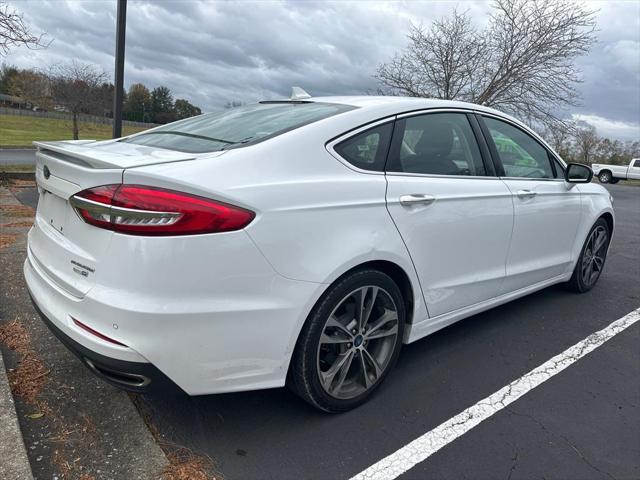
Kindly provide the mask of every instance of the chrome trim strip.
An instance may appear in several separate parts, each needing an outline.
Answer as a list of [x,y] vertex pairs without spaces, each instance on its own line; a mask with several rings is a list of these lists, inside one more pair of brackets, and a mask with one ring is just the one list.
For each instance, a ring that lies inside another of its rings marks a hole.
[[502,180],[528,181],[542,181],[549,182],[568,183],[563,179],[541,178],[540,178],[518,177],[496,177]]
[[110,205],[95,201],[78,197],[74,195],[69,198],[69,202],[71,206],[75,209],[80,208],[89,211],[93,213],[105,214],[109,214],[112,205]]
[[565,170],[567,163],[548,144],[548,143],[526,125],[515,119],[479,109],[455,107],[436,107],[400,113],[377,120],[352,130],[326,143],[325,147],[330,154],[350,169],[360,173],[373,175],[418,176],[442,178],[461,178],[494,179],[498,178],[520,180],[547,180],[564,181],[564,179],[529,179],[517,177],[477,176],[438,175],[432,174],[420,174],[400,172],[379,172],[362,169],[353,165],[337,153],[334,149],[335,145],[356,135],[368,129],[387,122],[425,114],[440,113],[467,113],[496,118],[524,131],[535,138],[539,142],[547,149]]
[[495,176],[483,176],[461,175],[450,175],[428,174],[415,173],[403,172],[386,172],[386,175],[393,176],[419,177],[432,178],[437,178],[466,179],[489,180],[499,180],[499,177]]
[[182,214],[178,212],[173,212],[153,211],[133,209],[122,207],[114,206],[75,196],[69,198],[69,202],[74,209],[82,209],[100,215],[109,215],[110,217],[118,214],[135,219],[142,219],[161,218],[170,220],[180,217]]
[[397,119],[400,119],[415,116],[433,113],[444,113],[448,112],[453,113],[474,113],[479,112],[471,108],[445,107],[437,107],[435,108],[430,108],[426,109],[418,110],[397,114]]

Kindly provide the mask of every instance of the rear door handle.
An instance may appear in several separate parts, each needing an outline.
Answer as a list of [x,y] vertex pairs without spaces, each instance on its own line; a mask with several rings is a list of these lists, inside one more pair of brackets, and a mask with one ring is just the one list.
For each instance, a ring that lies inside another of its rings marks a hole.
[[400,196],[399,200],[401,205],[406,206],[418,205],[419,204],[424,205],[428,205],[434,202],[436,199],[434,196],[426,194],[409,194]]
[[537,195],[537,192],[530,190],[522,189],[524,190],[518,190],[516,194],[518,197],[522,199],[531,198]]

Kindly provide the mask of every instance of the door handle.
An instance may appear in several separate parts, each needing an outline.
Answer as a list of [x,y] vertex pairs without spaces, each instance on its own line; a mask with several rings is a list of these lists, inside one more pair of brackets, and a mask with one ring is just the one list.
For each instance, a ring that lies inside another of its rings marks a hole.
[[436,199],[434,196],[425,194],[409,194],[400,196],[399,200],[401,205],[406,206],[418,205],[419,204],[424,205],[428,205],[434,202]]
[[519,198],[523,199],[535,197],[537,194],[537,192],[530,190],[522,189],[524,190],[518,190],[516,194]]

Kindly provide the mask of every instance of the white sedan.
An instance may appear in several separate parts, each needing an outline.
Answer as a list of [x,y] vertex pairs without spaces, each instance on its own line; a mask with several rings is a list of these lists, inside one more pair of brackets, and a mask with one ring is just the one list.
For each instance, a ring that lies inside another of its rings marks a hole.
[[48,326],[92,371],[113,384],[133,391],[158,390],[171,383],[194,395],[289,386],[312,405],[327,412],[345,411],[366,401],[393,367],[401,348],[452,323],[553,284],[564,283],[579,293],[591,290],[602,272],[614,225],[611,197],[603,187],[590,183],[592,170],[579,164],[566,164],[542,139],[517,120],[489,108],[463,103],[412,98],[363,96],[311,98],[265,102],[183,120],[118,140],[38,142],[36,178],[40,195],[35,224],[30,231],[24,273],[34,302]]

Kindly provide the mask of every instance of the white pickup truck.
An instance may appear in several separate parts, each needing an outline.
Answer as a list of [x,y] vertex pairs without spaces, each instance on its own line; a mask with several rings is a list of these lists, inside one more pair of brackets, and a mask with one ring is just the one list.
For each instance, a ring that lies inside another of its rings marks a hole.
[[594,173],[598,178],[601,183],[616,183],[622,179],[640,179],[640,158],[636,158],[631,160],[628,166],[620,165],[598,164],[593,164],[592,169]]

